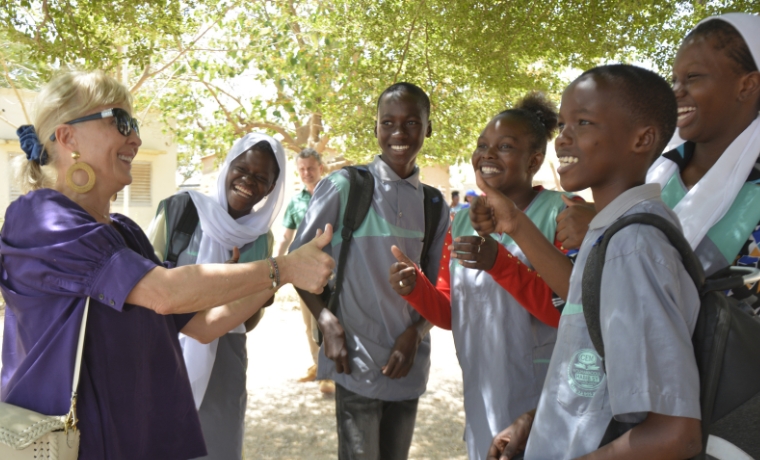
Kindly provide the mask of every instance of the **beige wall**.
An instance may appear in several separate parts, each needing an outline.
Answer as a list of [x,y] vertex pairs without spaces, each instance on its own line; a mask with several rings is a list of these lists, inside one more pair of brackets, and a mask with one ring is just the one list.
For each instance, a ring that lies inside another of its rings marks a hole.
[[[145,230],[155,213],[158,202],[176,192],[176,172],[177,168],[176,147],[170,135],[162,132],[162,126],[155,116],[148,115],[147,119],[140,119],[142,144],[135,161],[151,163],[151,206],[137,206],[113,206],[111,211],[125,214],[137,222]],[[18,99],[12,90],[0,89],[0,113],[7,121],[0,120],[0,223],[4,220],[5,210],[10,203],[10,192],[13,174],[10,162],[11,154],[22,154],[15,131],[16,129],[12,124],[16,126],[27,123]],[[27,112],[31,115],[33,98],[37,95],[32,92],[22,92]],[[119,193],[125,195],[129,192],[125,190]]]

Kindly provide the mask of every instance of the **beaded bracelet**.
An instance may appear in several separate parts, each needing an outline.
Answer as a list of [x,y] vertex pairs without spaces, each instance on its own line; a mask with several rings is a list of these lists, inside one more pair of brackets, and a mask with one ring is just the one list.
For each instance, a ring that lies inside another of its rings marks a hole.
[[274,257],[269,257],[267,260],[269,264],[269,277],[272,281],[272,287],[269,289],[275,289],[279,286],[280,282],[280,275],[278,266],[276,261]]

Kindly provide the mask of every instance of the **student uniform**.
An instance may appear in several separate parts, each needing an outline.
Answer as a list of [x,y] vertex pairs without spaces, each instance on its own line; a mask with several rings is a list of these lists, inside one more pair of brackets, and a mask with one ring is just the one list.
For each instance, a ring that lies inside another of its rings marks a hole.
[[700,303],[696,288],[684,268],[678,253],[659,230],[647,225],[633,225],[625,228],[613,237],[607,249],[602,285],[600,317],[606,357],[603,363],[591,342],[585,322],[581,300],[581,280],[590,249],[608,226],[623,215],[646,212],[663,216],[680,228],[679,220],[660,198],[659,184],[647,184],[628,190],[616,198],[593,219],[579,252],[571,277],[567,303],[561,317],[557,340],[527,446],[525,459],[572,459],[596,450],[612,417],[622,422],[635,423],[643,421],[648,412],[700,419],[699,378],[691,341]]
[[[707,233],[695,250],[708,276],[729,265],[758,266],[760,234],[760,164],[756,164],[750,173],[740,191],[726,213]],[[694,156],[695,143],[687,142],[662,155],[679,165],[677,170],[663,188],[662,199],[669,207],[674,208],[685,196],[688,190],[683,183],[680,174]],[[755,298],[754,307],[760,307],[760,301]]]
[[[230,332],[221,336],[218,340],[216,355],[207,388],[198,412],[208,452],[208,459],[240,459],[243,451],[242,443],[247,402],[246,379],[247,364],[246,335],[245,326],[241,324]],[[260,236],[254,241],[241,247],[239,263],[259,261],[272,255],[273,237],[271,232]],[[165,202],[161,201],[156,218],[157,226],[150,236],[157,256],[162,262],[166,257],[167,243],[171,238],[166,229],[165,210]],[[176,266],[195,265],[203,233],[199,224],[192,235],[187,248],[178,255]]]
[[[354,233],[350,245],[337,315],[344,329],[351,374],[336,373],[334,362],[320,352],[317,379],[333,379],[337,385],[337,406],[340,413],[340,400],[349,392],[363,397],[383,401],[402,401],[415,400],[413,410],[416,415],[416,399],[424,393],[428,377],[430,364],[430,335],[426,336],[419,345],[413,365],[407,376],[399,379],[391,379],[382,374],[382,368],[387,362],[396,339],[410,326],[420,319],[420,315],[388,284],[388,269],[396,260],[389,249],[395,244],[415,262],[419,263],[424,237],[424,221],[423,190],[417,167],[409,178],[402,179],[377,155],[368,168],[375,180],[375,189],[371,207],[363,223]],[[342,223],[349,192],[348,173],[342,170],[332,174],[317,185],[308,210],[291,249],[297,248],[314,238],[317,230],[330,223],[335,230],[332,242],[323,249],[337,261],[342,243],[341,235]],[[440,256],[449,221],[449,208],[444,202],[429,253],[427,271],[433,280],[437,278]],[[371,437],[371,433],[359,433],[360,436]],[[411,442],[411,429],[407,436]]]
[[[493,437],[523,413],[537,406],[558,330],[541,322],[526,309],[486,271],[469,269],[461,266],[455,258],[451,260],[451,299],[452,331],[463,376],[464,402],[466,416],[465,439],[470,460],[485,459]],[[559,192],[541,190],[524,211],[549,241],[554,241],[556,230],[556,215],[566,207]],[[477,236],[466,210],[457,214],[452,225],[452,237]],[[525,256],[509,235],[493,234],[494,238],[525,265],[531,267]]]

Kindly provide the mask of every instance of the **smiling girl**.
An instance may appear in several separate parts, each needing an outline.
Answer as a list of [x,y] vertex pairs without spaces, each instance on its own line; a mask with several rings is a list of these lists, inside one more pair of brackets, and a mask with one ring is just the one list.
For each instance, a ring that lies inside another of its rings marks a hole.
[[[233,145],[219,173],[216,194],[210,197],[197,192],[181,193],[160,203],[158,212],[148,232],[158,258],[181,266],[203,263],[222,263],[232,258],[234,262],[248,262],[267,259],[272,254],[272,235],[269,230],[282,205],[284,181],[278,180],[285,175],[285,160],[283,146],[270,136],[255,133],[247,135]],[[260,309],[254,316],[228,333],[206,345],[183,335],[180,340],[208,452],[208,458],[221,459],[241,459],[246,401],[246,329],[251,330],[262,316]],[[181,232],[185,208],[192,205],[200,218],[187,245],[169,258],[176,232]],[[235,257],[233,248],[239,248],[239,257]]]
[[[456,214],[452,227],[453,246],[450,277],[451,282],[450,301],[445,296],[448,286],[442,286],[440,276],[437,290],[397,248],[392,249],[400,261],[391,267],[390,284],[427,319],[438,326],[452,330],[463,375],[466,420],[465,437],[470,459],[485,459],[491,440],[505,421],[510,423],[523,412],[537,403],[555,341],[560,313],[554,305],[552,292],[531,267],[520,249],[508,235],[493,235],[481,238],[472,227],[467,209]],[[497,114],[480,134],[472,159],[473,166],[489,184],[514,200],[552,242],[555,238],[556,216],[566,206],[562,193],[546,190],[531,183],[544,160],[547,141],[552,138],[557,126],[557,114],[552,104],[540,94],[532,93],[513,108]]]

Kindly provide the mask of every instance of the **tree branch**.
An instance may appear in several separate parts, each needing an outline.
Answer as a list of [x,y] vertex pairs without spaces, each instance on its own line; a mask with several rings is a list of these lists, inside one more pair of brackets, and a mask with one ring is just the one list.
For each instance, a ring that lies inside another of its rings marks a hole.
[[283,136],[283,145],[287,146],[291,150],[296,151],[300,150],[300,147],[286,129],[281,126],[267,122],[255,122],[251,121],[246,123],[241,127],[242,131],[247,132],[255,128],[269,129]]
[[400,72],[403,66],[409,47],[411,38],[415,29],[416,21],[422,11],[426,0],[422,0],[419,8],[413,20],[409,31],[400,63],[398,68],[394,76],[393,82],[396,83]]
[[24,102],[18,90],[10,77],[10,73],[6,62],[5,55],[0,52],[0,62],[2,65],[5,79],[13,90],[20,104],[27,124],[31,124],[29,116],[26,110]]
[[148,72],[150,64],[147,65],[145,70],[140,78],[130,90],[133,95],[138,91],[145,81],[154,76],[162,72],[172,65],[179,59],[186,54],[191,47],[195,44],[221,20],[232,7],[231,4],[211,24],[184,48],[181,43],[178,43],[178,54],[161,68],[154,72]]
[[236,133],[241,134],[240,126],[237,124],[232,115],[218,97],[217,93],[214,90],[209,83],[199,77],[198,75],[189,63],[190,62],[186,62],[188,68],[198,79],[206,88],[210,93],[224,113],[228,121],[233,127]]
[[[301,51],[305,51],[306,45],[302,37],[302,32],[299,24],[295,19],[290,22],[290,26],[294,33],[296,37],[297,42]],[[298,17],[295,7],[292,0],[289,0],[288,4],[290,12],[294,19]]]

